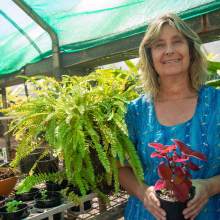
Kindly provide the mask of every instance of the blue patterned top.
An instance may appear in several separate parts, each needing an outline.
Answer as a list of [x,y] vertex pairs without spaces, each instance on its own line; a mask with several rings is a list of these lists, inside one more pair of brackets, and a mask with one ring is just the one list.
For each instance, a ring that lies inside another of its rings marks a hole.
[[[190,158],[196,165],[200,167],[200,172],[190,171],[194,179],[198,178],[203,179],[212,177],[216,175],[220,174],[220,140],[219,136],[220,132],[220,90],[214,89],[208,86],[205,86],[199,91],[196,109],[193,117],[186,122],[170,127],[161,125],[157,120],[155,113],[154,104],[153,100],[148,100],[146,95],[143,96],[130,102],[127,107],[128,111],[126,115],[126,122],[129,134],[129,137],[135,146],[142,163],[144,174],[144,181],[150,186],[154,185],[159,178],[156,166],[163,160],[156,158],[150,158],[151,153],[155,151],[155,149],[148,146],[148,143],[156,142],[165,145],[170,145],[174,143],[170,139],[178,139],[185,143],[187,147],[189,147],[206,155],[208,161],[202,161],[196,158]],[[135,219],[151,220],[156,219],[148,211],[140,200],[133,196],[130,196],[125,211],[125,220],[137,220]],[[200,213],[195,219],[198,220],[215,220],[220,219],[220,194],[217,194],[209,199],[209,201]]]

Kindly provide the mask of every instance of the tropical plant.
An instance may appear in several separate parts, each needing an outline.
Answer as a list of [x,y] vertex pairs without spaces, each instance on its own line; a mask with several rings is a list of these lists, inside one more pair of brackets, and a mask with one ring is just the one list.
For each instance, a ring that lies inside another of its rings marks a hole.
[[[162,189],[167,189],[171,190],[171,192],[179,201],[184,202],[188,198],[189,190],[192,186],[192,182],[186,177],[192,179],[192,175],[187,170],[199,171],[201,169],[191,161],[185,162],[189,160],[189,157],[194,157],[203,160],[207,161],[207,158],[201,152],[193,150],[187,147],[181,140],[171,140],[176,144],[170,145],[165,146],[159,143],[148,143],[149,146],[157,149],[157,151],[151,154],[151,158],[157,157],[160,158],[164,158],[166,161],[161,162],[158,166],[158,174],[161,179],[156,182],[154,190],[156,191]],[[177,154],[176,150],[177,146],[182,154],[182,156]],[[170,158],[169,155],[170,152],[174,152]],[[180,162],[180,166],[176,165]]]
[[[61,160],[65,160],[65,170],[68,181],[78,186],[83,196],[86,197],[86,190],[91,189],[95,190],[98,188],[97,192],[103,196],[103,184],[114,184],[116,194],[119,189],[117,161],[116,157],[117,155],[122,165],[126,157],[133,169],[135,174],[140,182],[143,180],[143,172],[140,160],[134,147],[129,139],[126,127],[124,123],[124,115],[126,111],[125,104],[139,96],[135,89],[135,85],[132,80],[132,73],[123,73],[108,75],[108,73],[98,70],[85,77],[76,77],[63,76],[63,80],[59,83],[52,78],[40,76],[30,78],[21,76],[41,88],[33,91],[37,96],[33,99],[29,99],[21,104],[15,105],[7,109],[8,114],[16,116],[11,124],[10,129],[14,131],[15,137],[20,139],[17,149],[17,154],[11,166],[15,166],[24,158],[38,147],[45,140],[49,143],[39,158],[40,159],[53,150],[54,156],[58,156]],[[36,136],[44,130],[45,134],[40,140]],[[23,184],[22,189],[29,186]],[[43,78],[42,82],[36,81]]]

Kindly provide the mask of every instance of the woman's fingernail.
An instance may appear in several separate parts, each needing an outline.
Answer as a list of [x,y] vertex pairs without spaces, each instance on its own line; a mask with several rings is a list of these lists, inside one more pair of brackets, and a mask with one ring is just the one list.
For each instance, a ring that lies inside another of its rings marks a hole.
[[160,204],[158,203],[155,204],[159,207],[160,207]]

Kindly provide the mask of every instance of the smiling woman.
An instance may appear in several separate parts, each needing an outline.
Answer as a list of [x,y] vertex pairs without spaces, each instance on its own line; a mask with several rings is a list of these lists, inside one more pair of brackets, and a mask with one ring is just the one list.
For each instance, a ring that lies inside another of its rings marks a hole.
[[189,46],[186,40],[182,35],[183,34],[178,33],[177,30],[168,24],[165,24],[162,28],[158,41],[151,47],[151,51],[153,62],[154,67],[160,78],[164,77],[171,76],[178,74],[183,74],[183,77],[186,77],[188,81],[189,79],[188,70],[190,62]]
[[[156,171],[160,162],[157,157],[151,158],[152,150],[147,143],[159,143],[165,145],[172,145],[171,139],[177,139],[185,143],[187,147],[193,151],[198,151],[202,153],[207,157],[208,161],[199,161],[199,167],[201,168],[198,172],[192,173],[192,184],[195,188],[195,197],[187,203],[187,207],[182,212],[184,219],[196,220],[215,219],[220,219],[220,214],[217,202],[220,198],[220,172],[219,168],[220,160],[220,149],[218,145],[220,142],[220,128],[219,124],[220,106],[220,91],[204,85],[208,76],[206,65],[206,60],[200,49],[201,42],[198,36],[177,16],[173,14],[167,14],[153,22],[148,28],[145,36],[140,46],[140,62],[141,74],[146,92],[143,96],[130,102],[127,106],[126,122],[130,139],[134,145],[141,160],[144,172],[143,188],[138,182],[128,161],[123,164],[118,164],[119,169],[118,174],[120,184],[131,194],[125,212],[125,220],[132,220],[141,219],[154,220],[152,219],[162,220],[169,219],[156,196],[154,190],[155,183],[159,180]],[[190,163],[195,161],[191,158]]]

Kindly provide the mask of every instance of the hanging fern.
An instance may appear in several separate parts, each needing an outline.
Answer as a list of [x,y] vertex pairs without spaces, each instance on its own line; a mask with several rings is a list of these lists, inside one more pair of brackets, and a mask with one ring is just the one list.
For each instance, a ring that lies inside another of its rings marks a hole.
[[[47,141],[48,145],[45,149],[40,158],[44,156],[53,148],[54,154],[60,158],[64,158],[66,171],[65,176],[68,180],[78,186],[83,196],[85,196],[87,188],[96,189],[99,194],[103,195],[105,183],[114,184],[116,194],[119,189],[117,161],[117,155],[122,165],[125,158],[128,159],[139,181],[143,181],[143,172],[140,160],[134,147],[128,137],[128,133],[124,121],[124,115],[127,111],[125,105],[130,101],[138,97],[133,80],[137,75],[133,73],[126,74],[126,72],[118,70],[105,70],[104,72],[98,70],[85,77],[69,76],[63,76],[62,82],[58,83],[54,79],[43,76],[31,77],[21,76],[38,87],[33,90],[37,94],[35,98],[28,98],[25,102],[7,109],[8,114],[16,116],[9,129],[13,131],[15,136],[20,139],[16,157],[12,164],[14,166],[34,150],[42,141]],[[51,176],[47,175],[34,175],[27,177],[20,187],[21,190],[29,188],[35,184],[53,178],[59,178],[58,173]],[[44,130],[45,134],[39,142],[37,135]],[[38,79],[43,79],[43,81],[38,81]],[[36,164],[31,171],[32,173]]]

